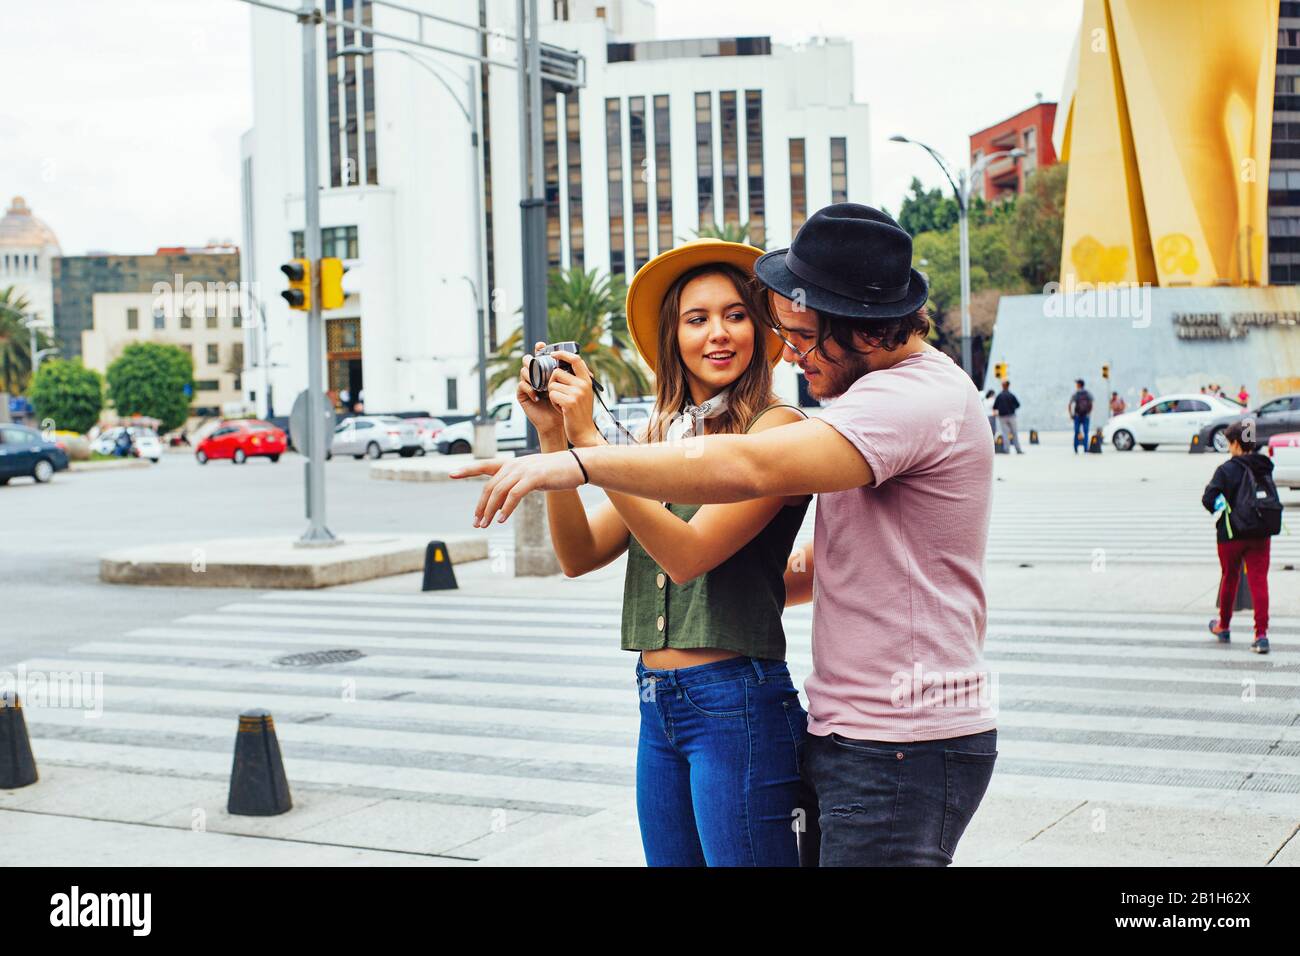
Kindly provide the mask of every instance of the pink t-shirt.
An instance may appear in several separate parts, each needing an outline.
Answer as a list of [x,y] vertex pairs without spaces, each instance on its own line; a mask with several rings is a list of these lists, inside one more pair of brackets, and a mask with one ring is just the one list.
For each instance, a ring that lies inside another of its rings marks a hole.
[[960,367],[936,349],[910,355],[890,368],[866,373],[829,407],[821,418],[852,443],[873,470],[874,485],[818,496],[814,548],[813,672],[804,683],[809,702],[809,732],[866,740],[905,741],[940,739],[982,732],[995,727],[995,688],[982,660],[987,615],[983,576],[992,487],[993,446],[979,393]]

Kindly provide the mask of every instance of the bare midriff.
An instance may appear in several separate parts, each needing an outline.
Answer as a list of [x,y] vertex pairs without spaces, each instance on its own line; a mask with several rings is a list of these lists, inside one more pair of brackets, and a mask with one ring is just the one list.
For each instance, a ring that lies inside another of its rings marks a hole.
[[642,650],[641,659],[646,668],[654,670],[671,670],[691,667],[742,656],[734,651],[718,648],[663,648],[654,650]]

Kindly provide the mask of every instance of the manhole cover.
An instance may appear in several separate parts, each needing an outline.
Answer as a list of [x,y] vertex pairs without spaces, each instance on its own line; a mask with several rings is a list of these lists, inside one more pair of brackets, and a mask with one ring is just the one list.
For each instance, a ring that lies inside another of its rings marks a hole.
[[287,666],[312,666],[350,662],[361,658],[365,655],[357,649],[335,649],[300,653],[284,656],[274,660],[275,664]]

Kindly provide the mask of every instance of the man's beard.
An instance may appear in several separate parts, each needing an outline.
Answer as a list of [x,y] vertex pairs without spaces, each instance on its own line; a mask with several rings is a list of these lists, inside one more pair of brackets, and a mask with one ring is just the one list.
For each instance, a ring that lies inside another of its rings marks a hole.
[[837,365],[826,361],[818,370],[820,374],[814,381],[818,384],[814,388],[810,382],[810,390],[818,400],[827,400],[837,398],[849,389],[857,380],[870,371],[866,355],[858,353],[846,353]]

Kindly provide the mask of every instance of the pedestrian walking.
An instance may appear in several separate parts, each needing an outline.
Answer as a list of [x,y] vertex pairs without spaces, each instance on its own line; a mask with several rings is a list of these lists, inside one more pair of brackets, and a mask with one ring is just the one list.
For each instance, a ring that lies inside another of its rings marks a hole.
[[1249,392],[1244,384],[1241,386],[1237,396],[1237,401],[1244,406],[1248,406],[1249,402]]
[[1149,403],[1154,400],[1154,395],[1151,394],[1145,386],[1142,389],[1141,395],[1139,401],[1139,408],[1145,407]]
[[[811,497],[774,495],[703,506],[669,495],[654,501],[611,492],[608,503],[589,510],[574,490],[549,493],[547,511],[554,549],[567,576],[586,574],[627,553],[621,646],[637,654],[636,681],[641,719],[636,766],[636,803],[645,858],[650,866],[797,866],[800,852],[792,816],[807,803],[798,768],[807,720],[785,661],[783,574]],[[771,369],[779,359],[781,344],[772,331],[767,297],[750,272],[761,249],[719,240],[699,240],[661,254],[638,270],[629,287],[626,310],[632,342],[656,374],[656,403],[644,441],[681,447],[681,441],[712,434],[762,434],[807,417],[771,392]],[[552,356],[573,368],[554,370],[544,391],[532,389],[525,359],[516,397],[539,434],[542,451],[595,449],[606,444],[593,419],[594,391],[590,370],[580,356],[558,351]]]
[[1017,454],[1024,454],[1019,444],[1016,423],[1016,412],[1020,405],[1019,401],[1010,390],[1009,381],[1002,381],[1002,390],[995,399],[994,408],[997,414],[999,424],[1006,446],[1015,448]]
[[1115,391],[1113,391],[1110,399],[1109,408],[1110,417],[1115,417],[1124,413],[1126,409],[1126,404],[1122,397]]
[[836,400],[817,418],[749,434],[709,435],[684,452],[661,444],[585,447],[468,466],[455,476],[490,475],[475,509],[479,528],[508,516],[527,493],[575,489],[587,483],[656,501],[737,501],[757,497],[818,493],[813,554],[793,553],[785,575],[786,604],[813,601],[813,668],[804,685],[810,710],[800,768],[815,800],[806,813],[810,840],[818,826],[821,865],[948,865],[988,786],[997,756],[997,734],[983,654],[987,615],[984,575],[994,452],[980,425],[981,396],[961,367],[928,343],[927,280],[911,267],[912,239],[891,217],[871,207],[841,202],[818,211],[802,225],[790,248],[768,252],[755,262],[755,275],[767,288],[786,360],[800,365],[816,398]]
[[995,437],[997,433],[997,413],[995,407],[995,391],[989,388],[984,395],[984,406],[991,430]]
[[1076,454],[1081,450],[1086,453],[1088,449],[1090,416],[1093,408],[1093,397],[1085,388],[1085,383],[1083,379],[1076,379],[1076,389],[1067,404],[1067,411],[1072,420],[1074,432],[1073,443],[1073,449]]
[[1237,594],[1243,562],[1254,609],[1255,639],[1250,648],[1257,653],[1268,654],[1269,597],[1267,576],[1269,571],[1271,537],[1281,530],[1282,505],[1272,476],[1273,460],[1256,451],[1256,443],[1247,436],[1247,422],[1233,422],[1224,431],[1231,457],[1216,469],[1202,496],[1202,505],[1216,516],[1217,547],[1221,570],[1218,619],[1210,619],[1209,629],[1222,644],[1230,642],[1230,625]]

